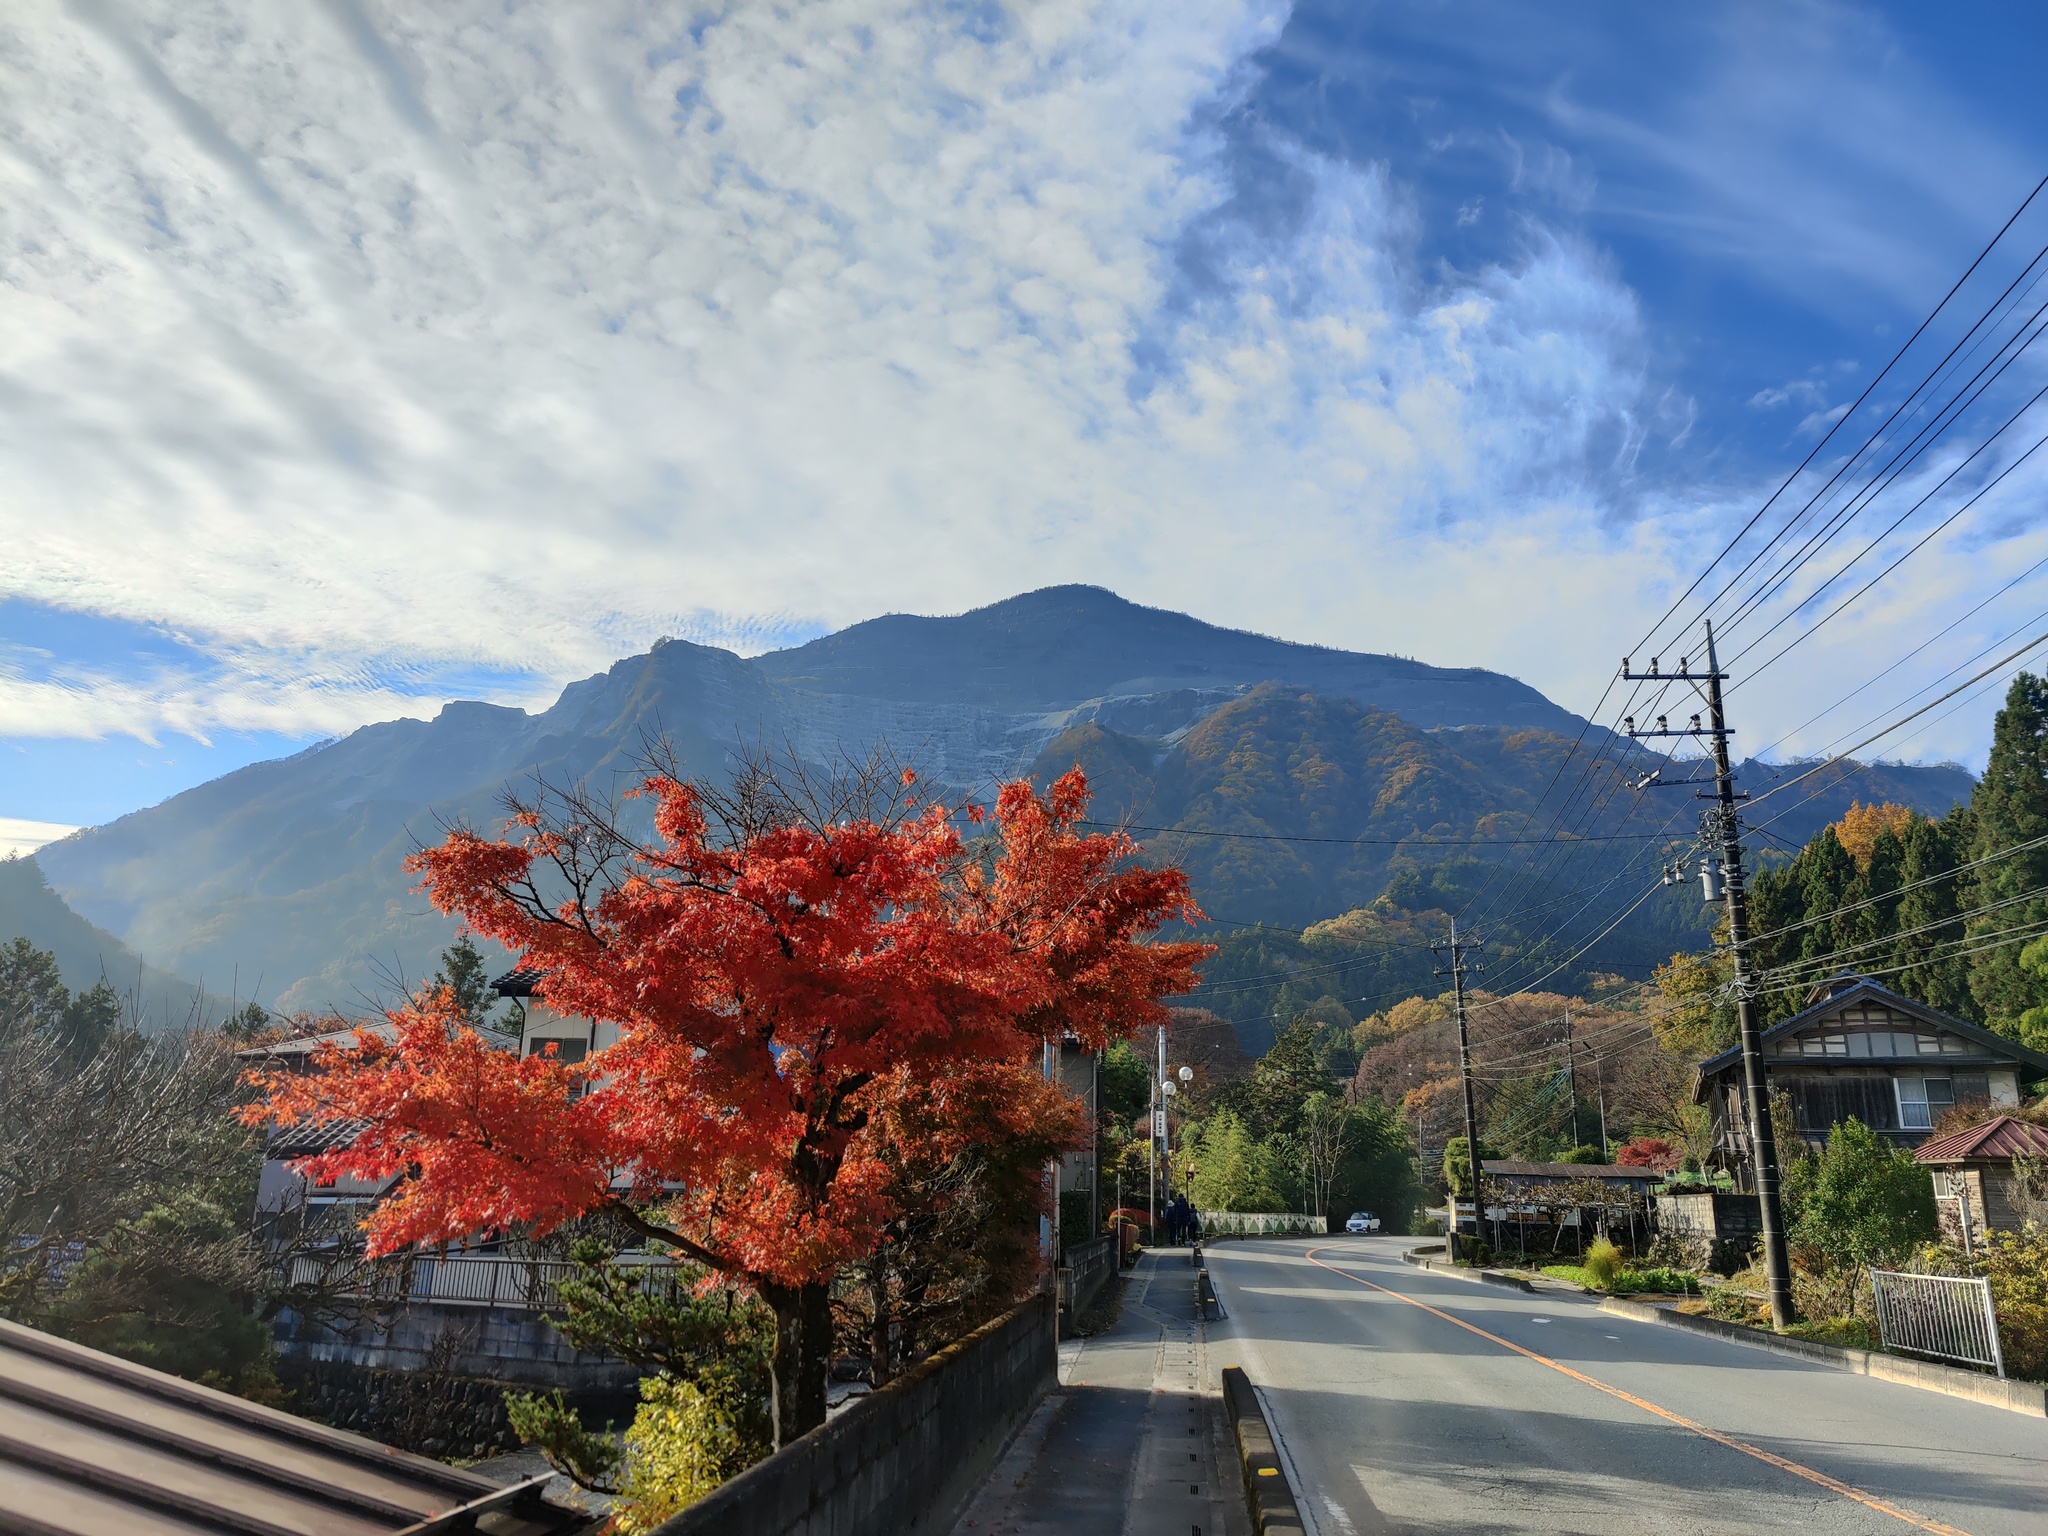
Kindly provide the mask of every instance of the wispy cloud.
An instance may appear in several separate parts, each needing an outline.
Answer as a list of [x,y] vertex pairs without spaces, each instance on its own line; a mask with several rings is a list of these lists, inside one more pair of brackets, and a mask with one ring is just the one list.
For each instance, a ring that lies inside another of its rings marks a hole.
[[[885,610],[954,611],[1043,582],[1083,579],[1270,633],[1507,667],[1574,702],[1660,593],[1641,572],[1684,569],[1744,486],[1651,483],[1639,468],[1646,441],[1684,442],[1698,412],[1650,358],[1636,293],[1570,221],[1519,220],[1513,256],[1455,271],[1421,258],[1412,204],[1380,164],[1336,159],[1268,126],[1262,151],[1303,193],[1289,219],[1257,217],[1224,124],[1287,18],[1278,0],[1065,1],[1015,8],[830,0],[796,7],[612,2],[565,6],[101,2],[0,14],[0,401],[2,596],[157,628],[184,649],[147,665],[15,668],[0,733],[32,735],[341,729],[462,690],[525,703],[667,632],[756,652]],[[1596,183],[1572,154],[1507,142],[1520,181],[1582,206]],[[1645,148],[1731,190],[1734,172],[1661,137]]]

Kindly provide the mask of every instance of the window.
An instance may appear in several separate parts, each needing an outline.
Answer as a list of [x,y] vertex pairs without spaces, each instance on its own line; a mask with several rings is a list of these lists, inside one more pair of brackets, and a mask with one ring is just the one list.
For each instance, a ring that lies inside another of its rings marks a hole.
[[1930,1130],[1934,1119],[1954,1103],[1953,1081],[1945,1077],[1900,1076],[1895,1081],[1899,1104],[1899,1124],[1906,1130]]
[[543,1054],[548,1046],[555,1046],[555,1059],[562,1064],[573,1064],[581,1061],[587,1056],[588,1042],[581,1038],[547,1037],[535,1037],[528,1041],[528,1055]]
[[1774,1081],[1773,1087],[1782,1087],[1792,1100],[1800,1131],[1823,1135],[1837,1124],[1853,1117],[1875,1130],[1891,1130],[1898,1125],[1895,1100],[1885,1079],[1875,1075],[1796,1078]]

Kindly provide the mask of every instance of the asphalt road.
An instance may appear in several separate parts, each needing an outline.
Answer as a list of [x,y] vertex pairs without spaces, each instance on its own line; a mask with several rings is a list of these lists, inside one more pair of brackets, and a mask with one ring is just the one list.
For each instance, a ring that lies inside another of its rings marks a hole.
[[1262,1392],[1320,1536],[1364,1536],[1376,1532],[1680,1533],[1798,1531],[1816,1536],[1923,1531],[1989,1536],[2048,1533],[2048,1421],[1602,1313],[1592,1298],[1559,1292],[1522,1293],[1405,1266],[1398,1256],[1413,1238],[1338,1238],[1213,1244],[1208,1261],[1230,1318],[1209,1326],[1210,1365],[1242,1364]]

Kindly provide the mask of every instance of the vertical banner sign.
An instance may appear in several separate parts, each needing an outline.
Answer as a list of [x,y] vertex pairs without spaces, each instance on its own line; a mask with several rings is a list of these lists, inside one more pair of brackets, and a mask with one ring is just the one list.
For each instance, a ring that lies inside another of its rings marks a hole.
[[1164,1142],[1168,1134],[1167,1123],[1167,1115],[1164,1109],[1154,1111],[1154,1122],[1153,1135],[1156,1140]]

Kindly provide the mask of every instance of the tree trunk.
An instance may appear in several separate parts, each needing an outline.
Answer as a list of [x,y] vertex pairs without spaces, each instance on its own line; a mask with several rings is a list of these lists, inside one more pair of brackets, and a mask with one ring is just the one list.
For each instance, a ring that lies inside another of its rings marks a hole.
[[776,1333],[771,1362],[773,1428],[777,1450],[826,1421],[826,1376],[832,1342],[829,1287],[822,1283],[795,1287],[763,1287],[760,1293],[776,1317]]
[[871,1363],[871,1385],[878,1390],[892,1378],[892,1320],[888,1284],[888,1267],[884,1260],[877,1258],[870,1266],[870,1284],[873,1308],[870,1343]]

